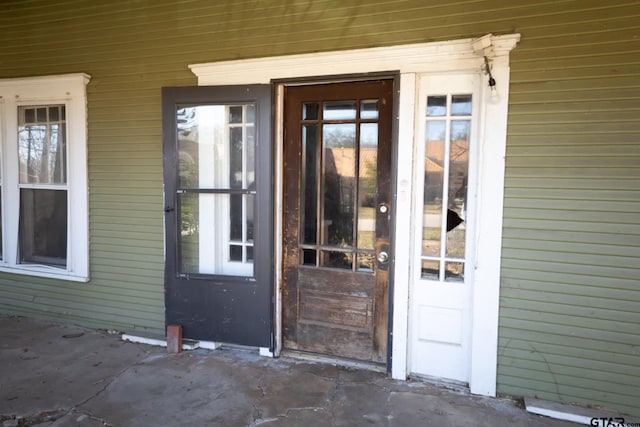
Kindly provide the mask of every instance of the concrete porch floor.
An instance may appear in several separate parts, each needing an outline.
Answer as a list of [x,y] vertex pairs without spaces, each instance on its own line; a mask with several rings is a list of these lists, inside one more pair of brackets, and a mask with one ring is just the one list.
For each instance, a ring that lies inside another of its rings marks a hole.
[[122,341],[119,335],[68,325],[62,325],[25,318],[0,316],[0,426],[35,426],[44,427],[81,426],[85,427],[102,426],[359,426],[575,426],[575,424],[530,414],[510,400],[475,396],[416,381],[395,381],[380,373],[288,358],[269,359],[252,352],[237,349],[195,350],[169,356],[164,348]]

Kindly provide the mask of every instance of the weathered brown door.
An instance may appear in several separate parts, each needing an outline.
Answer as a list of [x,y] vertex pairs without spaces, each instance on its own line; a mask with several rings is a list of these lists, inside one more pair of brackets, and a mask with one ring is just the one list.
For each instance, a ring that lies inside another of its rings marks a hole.
[[290,86],[285,88],[283,249],[284,259],[283,284],[283,348],[378,363],[386,363],[389,325],[389,234],[392,210],[390,184],[393,95],[394,80],[389,80],[297,86]]

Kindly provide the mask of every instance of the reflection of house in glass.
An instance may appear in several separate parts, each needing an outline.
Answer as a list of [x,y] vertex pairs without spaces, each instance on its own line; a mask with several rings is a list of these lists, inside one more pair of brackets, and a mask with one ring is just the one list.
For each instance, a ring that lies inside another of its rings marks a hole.
[[[425,203],[435,201],[439,202],[443,200],[443,190],[447,189],[449,208],[455,209],[465,203],[466,197],[467,178],[468,170],[468,151],[469,143],[468,139],[458,139],[451,142],[448,160],[448,165],[445,165],[445,141],[441,140],[429,140],[426,146],[425,165]],[[448,169],[448,182],[446,188],[444,180],[446,166]]]
[[[323,215],[324,220],[323,241],[327,244],[369,250],[373,250],[375,242],[375,203],[376,191],[377,147],[362,147],[358,150],[346,147],[344,148],[324,148],[324,171],[323,192],[324,196]],[[354,225],[356,228],[354,236]]]

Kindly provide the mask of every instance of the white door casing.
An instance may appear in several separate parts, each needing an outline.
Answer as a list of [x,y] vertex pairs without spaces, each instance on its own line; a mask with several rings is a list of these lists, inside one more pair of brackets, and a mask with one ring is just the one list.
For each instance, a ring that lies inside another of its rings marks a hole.
[[[392,359],[391,372],[394,379],[405,379],[409,371],[409,297],[413,279],[415,245],[406,245],[407,237],[417,228],[414,223],[415,177],[413,165],[417,142],[416,129],[419,80],[422,75],[467,74],[478,76],[478,83],[474,93],[478,94],[477,138],[480,142],[477,153],[477,171],[475,254],[472,285],[469,289],[469,304],[467,336],[466,375],[472,394],[494,395],[496,390],[499,281],[504,183],[504,164],[509,82],[509,54],[520,39],[519,33],[500,36],[487,35],[479,38],[375,48],[283,56],[190,65],[200,85],[223,85],[268,83],[280,79],[317,77],[319,82],[329,76],[395,71],[400,73],[397,144],[397,167],[395,210],[396,221],[393,260],[393,279]],[[282,246],[276,238],[274,251],[275,257],[276,311],[275,316],[276,354],[280,347]],[[275,159],[281,166],[282,152],[282,85],[276,85],[275,144],[276,148]],[[487,83],[488,77],[482,74],[485,55],[490,59],[499,97],[491,102]],[[274,178],[276,211],[281,206],[282,192],[282,168],[278,167]],[[282,232],[281,213],[277,211],[274,225],[276,236]]]

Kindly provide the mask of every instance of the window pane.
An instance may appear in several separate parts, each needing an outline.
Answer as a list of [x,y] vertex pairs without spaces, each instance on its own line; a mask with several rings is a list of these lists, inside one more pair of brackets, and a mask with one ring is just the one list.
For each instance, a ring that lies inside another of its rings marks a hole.
[[334,101],[332,102],[325,102],[323,109],[323,120],[352,120],[356,118],[356,101]]
[[323,191],[324,231],[323,243],[343,247],[353,246],[353,233],[355,190],[354,182],[356,163],[356,124],[332,124],[323,126],[324,168]]
[[34,263],[55,266],[65,267],[67,256],[67,194],[66,190],[28,189],[22,188],[20,192],[20,212],[19,225],[20,263]]
[[[18,107],[18,131],[20,183],[53,184],[66,184],[67,170],[66,137],[66,126],[63,119],[59,119],[60,114],[49,116],[46,111],[53,109],[64,112],[64,105],[58,106],[32,108],[28,107]],[[54,120],[53,116],[58,118]]]

